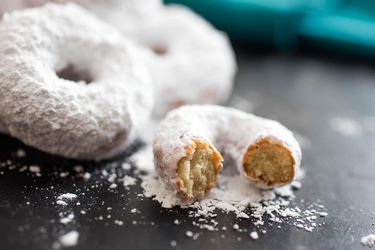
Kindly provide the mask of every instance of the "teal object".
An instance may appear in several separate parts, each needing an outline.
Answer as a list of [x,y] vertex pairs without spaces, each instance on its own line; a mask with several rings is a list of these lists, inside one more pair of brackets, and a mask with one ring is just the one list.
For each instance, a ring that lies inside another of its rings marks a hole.
[[228,33],[232,39],[264,47],[270,47],[282,50],[294,50],[298,45],[314,47],[333,53],[371,58],[375,58],[375,1],[371,0],[165,0],[166,3],[177,3],[186,5],[206,18],[218,28]]

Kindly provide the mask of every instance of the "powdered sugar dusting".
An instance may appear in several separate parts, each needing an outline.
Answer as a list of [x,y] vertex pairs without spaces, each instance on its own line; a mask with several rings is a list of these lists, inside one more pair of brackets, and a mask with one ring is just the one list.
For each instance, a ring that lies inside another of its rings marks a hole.
[[[201,229],[205,229],[211,231],[216,231],[220,228],[217,221],[213,219],[218,216],[217,212],[232,213],[239,219],[249,219],[253,225],[259,227],[265,224],[264,218],[269,217],[269,221],[280,224],[284,222],[299,228],[310,232],[320,225],[317,221],[319,216],[323,217],[328,215],[323,206],[316,204],[311,205],[308,209],[303,210],[296,206],[291,206],[291,199],[294,197],[293,186],[289,185],[273,190],[262,190],[254,186],[239,175],[227,176],[220,176],[218,183],[218,187],[213,189],[206,197],[189,205],[182,204],[173,191],[167,189],[163,183],[159,180],[155,173],[150,173],[141,177],[145,197],[149,197],[157,201],[165,208],[178,207],[195,210],[189,216],[198,219],[192,224]],[[240,232],[248,230],[239,229],[238,225],[234,224],[233,228]]]
[[123,185],[126,187],[130,186],[135,185],[137,180],[134,178],[130,176],[126,175],[125,175],[123,179]]
[[[61,244],[61,247],[71,247],[76,245],[78,241],[79,235],[80,234],[76,231],[71,231],[65,234],[60,237],[58,242]],[[59,248],[57,244],[55,248]]]
[[339,117],[333,117],[330,121],[330,125],[332,130],[339,133],[344,136],[351,137],[358,137],[362,135],[363,131],[361,124],[357,121],[353,119],[346,117],[341,117],[337,116]]
[[369,235],[362,237],[360,242],[362,242],[360,243],[371,248],[374,246],[375,246],[375,234],[369,234]]

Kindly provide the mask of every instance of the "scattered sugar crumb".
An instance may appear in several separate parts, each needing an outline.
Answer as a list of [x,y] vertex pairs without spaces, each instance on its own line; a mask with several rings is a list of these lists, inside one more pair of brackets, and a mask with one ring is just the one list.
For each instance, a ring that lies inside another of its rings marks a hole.
[[122,164],[122,168],[125,170],[130,170],[131,169],[131,165],[127,162],[123,162]]
[[119,220],[115,220],[114,223],[120,226],[121,226],[125,223],[123,221]]
[[18,149],[16,152],[16,157],[21,158],[25,157],[26,156],[26,152],[22,149]]
[[171,247],[176,247],[177,246],[177,242],[174,240],[173,239],[170,243]]
[[358,137],[362,135],[363,131],[361,124],[357,121],[351,118],[347,117],[333,117],[330,121],[330,125],[332,130],[339,133],[344,136],[349,137]]
[[125,175],[123,179],[123,185],[126,187],[130,186],[135,185],[137,180],[135,179],[137,178],[130,177],[132,176]]
[[35,165],[30,165],[29,167],[29,171],[33,173],[40,173],[41,169],[39,166]]
[[249,215],[245,214],[247,213],[241,212],[237,214],[237,217],[240,218],[244,218],[245,219],[250,218]]
[[67,206],[68,205],[65,201],[61,200],[57,200],[56,203],[58,205]]
[[251,232],[250,235],[251,239],[256,240],[260,237],[259,236],[257,232],[255,231]]
[[134,208],[129,211],[132,213],[137,213],[137,209],[135,208]]
[[83,175],[83,179],[87,181],[88,180],[91,178],[91,174],[89,172],[85,172]]
[[58,199],[56,200],[73,200],[77,198],[77,195],[72,193],[64,193],[66,194],[62,194],[56,198]]
[[177,219],[175,219],[174,222],[175,225],[179,225],[181,222]]
[[73,221],[74,217],[75,217],[74,214],[70,213],[72,214],[70,214],[66,217],[60,219],[60,223],[65,224],[67,224]]
[[59,176],[62,178],[64,178],[68,176],[69,174],[69,172],[63,172],[59,173]]
[[291,184],[291,185],[293,188],[299,190],[297,189],[301,189],[302,185],[303,184],[299,181],[293,181]]
[[322,217],[327,217],[328,215],[328,213],[326,212],[319,212],[318,214]]
[[360,241],[362,245],[367,246],[371,248],[374,246],[375,246],[375,234],[369,234],[369,235],[362,237]]
[[74,171],[78,173],[80,173],[84,172],[84,168],[80,165],[77,165],[73,167]]
[[60,244],[64,247],[68,247],[75,246],[77,244],[79,236],[79,233],[76,231],[71,231],[59,237],[59,240]]
[[190,238],[193,237],[193,232],[189,231],[186,231],[185,235]]

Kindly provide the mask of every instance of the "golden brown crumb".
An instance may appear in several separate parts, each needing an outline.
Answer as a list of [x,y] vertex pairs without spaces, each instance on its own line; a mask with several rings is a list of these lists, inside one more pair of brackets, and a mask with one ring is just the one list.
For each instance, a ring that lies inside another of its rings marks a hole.
[[291,153],[287,148],[279,143],[277,143],[265,138],[254,144],[249,147],[243,159],[243,166],[246,177],[263,187],[269,188],[277,185],[286,184],[292,181],[295,173],[294,168],[295,163]]
[[194,144],[190,147],[186,149],[186,156],[179,161],[177,171],[178,178],[177,187],[183,200],[187,202],[191,201],[208,193],[216,184],[217,175],[222,168],[222,158],[219,152],[216,151],[209,143],[197,138],[193,138]]

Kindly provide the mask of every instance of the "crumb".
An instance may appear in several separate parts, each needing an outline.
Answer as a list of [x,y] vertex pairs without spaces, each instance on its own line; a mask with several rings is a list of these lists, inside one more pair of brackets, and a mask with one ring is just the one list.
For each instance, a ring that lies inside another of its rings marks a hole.
[[176,247],[177,246],[177,242],[174,240],[173,239],[170,243],[171,247]]

